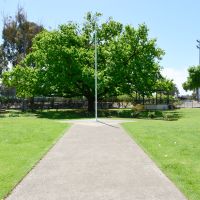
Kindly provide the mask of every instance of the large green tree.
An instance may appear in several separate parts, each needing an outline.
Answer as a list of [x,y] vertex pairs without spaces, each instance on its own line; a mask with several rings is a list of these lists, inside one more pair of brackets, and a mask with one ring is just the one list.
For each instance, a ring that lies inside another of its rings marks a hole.
[[[27,94],[33,93],[37,95],[54,95],[67,97],[80,96],[86,97],[88,101],[88,110],[91,111],[94,109],[94,60],[94,36],[95,26],[97,31],[98,55],[98,98],[99,100],[107,96],[113,96],[131,93],[134,91],[141,91],[147,95],[153,92],[155,84],[157,80],[157,74],[160,72],[159,61],[164,53],[161,49],[157,47],[156,40],[148,38],[148,28],[143,24],[135,28],[129,25],[127,26],[115,21],[110,18],[107,22],[101,24],[97,24],[97,18],[101,16],[97,12],[94,16],[89,12],[85,18],[85,22],[81,27],[74,23],[69,23],[65,25],[61,25],[58,30],[50,31],[44,31],[36,36],[33,42],[32,51],[20,65],[32,68],[36,75],[37,79],[37,83],[31,84],[34,88],[27,88]],[[20,91],[20,83],[11,77],[20,77],[21,72],[14,69],[14,71],[6,73],[4,77],[4,82],[17,86]]]
[[198,87],[199,89],[200,87],[200,65],[196,66],[192,66],[188,68],[189,77],[188,75],[186,82],[184,82],[182,86],[183,86],[184,90],[188,91],[189,89],[189,91],[196,90],[196,94],[199,101]]
[[43,26],[37,24],[33,22],[28,21],[26,15],[25,10],[24,12],[23,8],[18,8],[17,12],[14,18],[10,16],[4,18],[4,24],[2,34],[3,43],[2,48],[3,51],[7,61],[11,63],[14,66],[20,62],[31,50],[32,42],[32,40],[35,36],[37,34],[43,30]]

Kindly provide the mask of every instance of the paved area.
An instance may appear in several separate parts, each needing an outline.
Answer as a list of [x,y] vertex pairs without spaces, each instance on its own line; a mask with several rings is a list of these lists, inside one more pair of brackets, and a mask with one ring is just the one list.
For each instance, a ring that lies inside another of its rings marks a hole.
[[118,123],[122,121],[113,120],[98,122],[87,120],[72,120],[73,125],[70,129],[38,164],[13,191],[7,200],[187,200],[173,184],[156,166],[134,141],[125,133]]

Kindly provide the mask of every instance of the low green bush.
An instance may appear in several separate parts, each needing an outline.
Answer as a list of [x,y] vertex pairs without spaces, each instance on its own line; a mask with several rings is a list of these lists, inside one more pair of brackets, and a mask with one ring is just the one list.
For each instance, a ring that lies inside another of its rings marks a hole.
[[17,117],[21,116],[17,113],[9,113],[9,115],[7,116],[12,117]]
[[169,113],[164,113],[163,116],[164,120],[168,121],[172,121],[175,120],[175,116],[173,114]]
[[140,112],[138,111],[132,111],[131,113],[131,117],[136,118],[138,118],[140,116]]
[[148,118],[151,118],[152,119],[156,117],[156,113],[154,112],[148,112]]

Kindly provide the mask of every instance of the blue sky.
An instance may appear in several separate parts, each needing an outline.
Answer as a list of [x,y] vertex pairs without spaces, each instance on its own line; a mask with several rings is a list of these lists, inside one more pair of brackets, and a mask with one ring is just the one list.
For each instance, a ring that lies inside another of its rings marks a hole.
[[[81,23],[86,12],[90,11],[103,13],[103,18],[106,19],[111,16],[115,20],[122,22],[124,24],[129,24],[136,26],[142,23],[146,23],[146,24],[150,30],[150,37],[157,38],[157,43],[160,48],[164,49],[166,53],[161,62],[163,68],[163,74],[169,78],[172,78],[177,85],[181,93],[185,93],[181,87],[181,83],[186,80],[187,73],[187,69],[189,66],[198,64],[198,51],[196,47],[196,39],[200,39],[200,1],[198,0],[149,0],[81,0],[34,0],[0,0],[0,11],[1,17],[9,15],[14,15],[17,9],[17,6],[20,5],[25,8],[29,20],[32,21],[43,24],[47,28],[57,28],[58,25],[70,21]],[[2,30],[2,20],[0,20],[0,33]]]

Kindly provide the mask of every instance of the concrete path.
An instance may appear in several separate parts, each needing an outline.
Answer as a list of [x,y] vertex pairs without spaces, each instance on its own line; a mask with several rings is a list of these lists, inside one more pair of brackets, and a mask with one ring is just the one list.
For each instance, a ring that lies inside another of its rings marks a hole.
[[187,200],[173,184],[156,166],[141,149],[123,130],[118,124],[121,121],[104,121],[100,124],[93,121],[85,120],[73,120],[74,125],[70,129],[38,164],[13,191],[7,200]]

